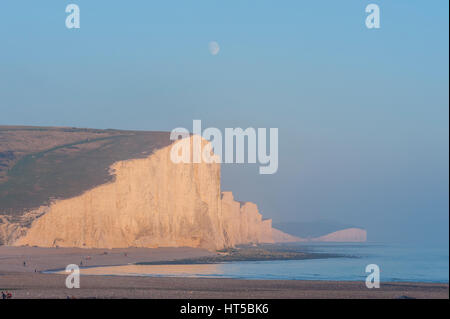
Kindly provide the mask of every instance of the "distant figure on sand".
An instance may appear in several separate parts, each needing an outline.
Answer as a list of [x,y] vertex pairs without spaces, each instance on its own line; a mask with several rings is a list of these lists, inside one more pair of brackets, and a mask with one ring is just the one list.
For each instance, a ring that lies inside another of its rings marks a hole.
[[7,292],[2,291],[1,293],[2,297],[2,299],[11,299],[12,297],[12,293],[5,291]]
[[25,268],[26,266],[26,262],[24,260],[23,265]]

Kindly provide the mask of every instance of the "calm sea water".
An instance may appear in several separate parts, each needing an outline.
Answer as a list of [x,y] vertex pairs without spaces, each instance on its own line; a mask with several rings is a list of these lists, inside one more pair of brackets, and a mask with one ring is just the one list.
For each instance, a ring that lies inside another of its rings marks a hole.
[[449,282],[449,248],[428,247],[408,245],[360,244],[332,243],[334,244],[311,244],[298,246],[300,249],[315,252],[341,254],[349,257],[305,260],[255,261],[232,262],[208,265],[133,265],[110,267],[102,267],[83,269],[82,273],[104,275],[159,276],[202,277],[252,279],[283,279],[306,280],[346,280],[357,281],[366,279],[365,267],[369,264],[376,264],[380,267],[381,275],[381,281]]

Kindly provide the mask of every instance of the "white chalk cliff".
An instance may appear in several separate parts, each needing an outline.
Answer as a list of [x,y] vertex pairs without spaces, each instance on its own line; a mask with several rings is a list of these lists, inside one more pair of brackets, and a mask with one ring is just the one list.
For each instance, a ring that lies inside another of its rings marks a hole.
[[[181,246],[200,247],[213,250],[247,243],[273,243],[271,220],[263,220],[255,204],[235,202],[230,191],[222,194],[220,186],[220,164],[212,163],[173,163],[170,156],[172,144],[156,151],[147,158],[117,162],[110,168],[115,177],[113,181],[94,188],[77,197],[56,201],[49,206],[41,209],[42,215],[34,220],[28,230],[22,229],[15,235],[19,238],[8,237],[7,244],[52,247],[118,248],[127,247],[156,247]],[[209,143],[203,139],[202,145]]]
[[333,232],[329,234],[316,238],[313,239],[313,241],[332,242],[365,242],[367,239],[367,231],[363,229],[357,228],[347,228],[349,229],[345,229]]
[[283,232],[277,229],[273,228],[272,229],[272,238],[275,243],[281,243],[300,242],[304,242],[308,240],[303,238],[302,238],[291,235]]
[[367,231],[363,229],[354,227],[337,231],[317,237],[312,237],[304,238],[291,235],[274,228],[272,228],[272,237],[273,241],[277,243],[300,242],[366,242],[367,238]]

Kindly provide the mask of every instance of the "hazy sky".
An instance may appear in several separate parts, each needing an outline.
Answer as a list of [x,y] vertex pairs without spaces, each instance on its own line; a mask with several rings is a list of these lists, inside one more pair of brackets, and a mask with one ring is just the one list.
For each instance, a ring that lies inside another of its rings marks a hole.
[[[258,166],[241,167],[237,165],[223,167],[223,189],[234,191],[236,199],[257,202],[264,216],[279,221],[335,220],[368,228],[370,241],[425,240],[448,245],[449,191],[449,126],[448,1],[374,0],[323,1],[211,0],[181,1],[93,1],[79,0],[11,1],[0,2],[0,124],[13,124],[154,130],[170,130],[179,126],[191,128],[193,119],[201,119],[204,127],[278,127],[280,140],[279,169],[276,175],[258,175]],[[81,29],[70,30],[65,27],[65,6],[70,3],[78,4],[81,10]],[[365,7],[370,3],[379,4],[381,11],[381,28],[376,30],[365,28]],[[216,40],[220,46],[219,55],[211,56],[207,45]]]

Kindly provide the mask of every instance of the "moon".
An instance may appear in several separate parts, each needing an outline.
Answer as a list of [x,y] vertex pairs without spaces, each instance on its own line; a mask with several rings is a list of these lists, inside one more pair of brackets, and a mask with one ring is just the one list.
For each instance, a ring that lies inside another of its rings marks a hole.
[[215,41],[211,41],[208,46],[209,50],[210,53],[214,56],[218,54],[220,50],[220,48],[219,44]]

